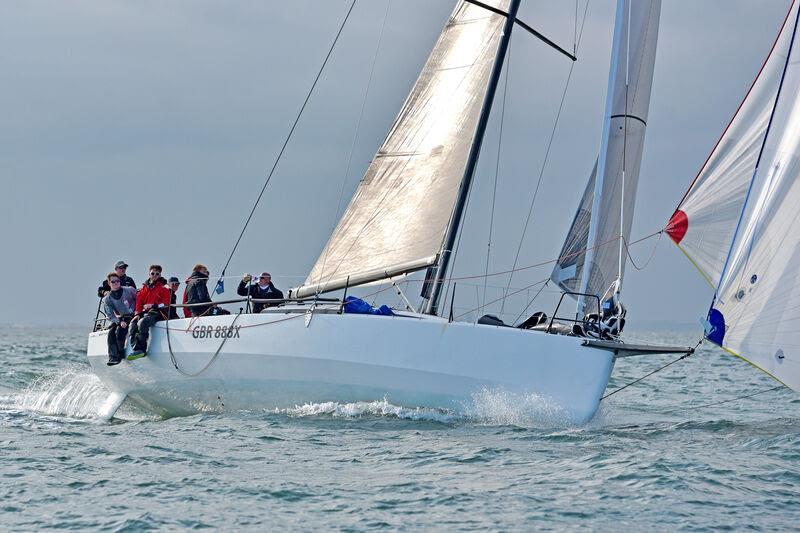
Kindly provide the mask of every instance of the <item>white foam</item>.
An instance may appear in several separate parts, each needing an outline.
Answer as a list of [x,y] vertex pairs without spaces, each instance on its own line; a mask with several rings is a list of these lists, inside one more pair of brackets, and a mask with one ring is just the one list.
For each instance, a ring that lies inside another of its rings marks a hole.
[[383,416],[408,420],[431,421],[443,423],[451,423],[463,419],[461,415],[442,409],[424,408],[409,408],[392,404],[386,398],[377,401],[367,402],[339,403],[335,402],[311,403],[305,404],[281,411],[290,416],[300,417],[325,415],[344,418],[357,418],[365,416]]
[[523,427],[569,427],[575,425],[570,423],[571,417],[567,411],[549,399],[533,393],[524,394],[514,393],[500,389],[484,389],[472,395],[472,401],[464,406],[464,410],[468,417],[476,422],[492,425],[511,425]]
[[111,392],[102,385],[102,381],[81,364],[69,367],[61,368],[37,379],[24,389],[18,392],[3,396],[0,402],[5,409],[33,412],[40,414],[76,418],[97,419]]

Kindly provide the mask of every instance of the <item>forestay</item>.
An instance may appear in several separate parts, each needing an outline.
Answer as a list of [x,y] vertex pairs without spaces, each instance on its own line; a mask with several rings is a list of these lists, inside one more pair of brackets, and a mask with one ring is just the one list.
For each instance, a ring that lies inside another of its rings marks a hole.
[[655,60],[661,1],[657,0],[618,0],[609,81],[599,159],[580,204],[551,278],[564,289],[602,296],[614,281],[624,273],[625,260],[620,253],[620,239],[629,240],[643,148]]
[[[441,248],[473,138],[505,17],[463,1],[458,2],[423,69],[382,145],[369,166],[354,196],[304,284],[292,292],[298,297],[377,280],[424,268],[435,263]],[[503,11],[507,10],[508,0],[493,0],[486,3]]]
[[[773,50],[743,107],[759,105],[766,109],[745,110],[764,123],[761,134],[762,141],[755,154],[747,156],[751,174],[744,184],[738,170],[706,177],[699,188],[696,182],[682,204],[691,210],[681,209],[685,214],[685,235],[683,240],[674,237],[684,248],[687,236],[704,233],[703,219],[696,220],[695,215],[702,204],[695,197],[716,189],[724,189],[729,181],[739,189],[739,216],[732,220],[727,210],[719,215],[709,206],[700,211],[715,227],[722,216],[733,227],[726,229],[727,241],[714,245],[726,248],[721,262],[710,263],[712,273],[719,272],[715,299],[709,312],[706,335],[709,340],[742,357],[792,388],[800,391],[800,252],[800,107],[800,47],[796,44],[798,5],[794,2]],[[762,94],[772,94],[772,99],[750,99],[756,89]],[[690,256],[696,243],[693,239],[687,252]],[[758,86],[773,83],[771,88]]]

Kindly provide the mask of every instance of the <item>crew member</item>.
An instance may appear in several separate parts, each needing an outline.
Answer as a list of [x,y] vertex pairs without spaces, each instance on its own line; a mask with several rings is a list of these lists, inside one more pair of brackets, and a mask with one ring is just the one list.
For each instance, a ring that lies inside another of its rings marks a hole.
[[124,353],[125,340],[128,332],[128,327],[135,312],[137,290],[132,287],[122,287],[120,277],[115,271],[107,275],[107,281],[111,289],[103,300],[106,317],[112,322],[107,338],[109,359],[107,365],[112,366],[117,364],[122,360]]
[[200,305],[184,308],[189,310],[190,316],[204,316],[229,314],[229,312],[213,304],[207,288],[207,283],[210,274],[206,266],[202,264],[196,264],[192,273],[187,280],[185,298],[185,304],[211,304],[209,305]]
[[158,265],[150,265],[149,270],[149,276],[147,281],[139,292],[136,299],[136,314],[138,318],[136,325],[136,331],[131,332],[134,344],[132,352],[127,359],[132,360],[146,356],[149,330],[157,321],[168,319],[168,307],[170,303],[170,291],[166,287],[166,280],[161,277],[162,267]]
[[177,299],[176,297],[177,291],[180,285],[180,282],[178,278],[174,276],[170,277],[168,282],[168,286],[170,290],[170,299],[169,320],[180,318],[177,312],[176,305]]
[[[122,287],[131,287],[136,290],[136,284],[132,278],[126,275],[126,269],[128,268],[128,264],[124,261],[121,260],[116,262],[114,267],[114,271],[119,278]],[[103,298],[111,289],[109,285],[108,279],[104,279],[100,287],[98,287],[98,297]]]
[[237,289],[237,293],[241,296],[249,296],[254,299],[259,300],[278,300],[275,302],[263,303],[254,301],[253,308],[253,313],[260,313],[264,308],[268,307],[277,306],[284,297],[283,293],[272,284],[271,280],[271,276],[267,271],[260,274],[257,283],[248,285],[252,279],[251,274],[245,274]]

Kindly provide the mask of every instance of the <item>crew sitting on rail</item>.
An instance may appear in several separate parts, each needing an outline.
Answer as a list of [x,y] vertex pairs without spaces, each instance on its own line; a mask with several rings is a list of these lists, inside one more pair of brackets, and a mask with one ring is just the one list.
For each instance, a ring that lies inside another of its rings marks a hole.
[[[120,280],[122,287],[131,287],[135,290],[137,288],[133,279],[125,274],[128,264],[121,260],[116,262],[114,267],[114,271]],[[112,290],[107,279],[104,279],[97,292],[99,298],[103,298],[105,296]]]
[[253,302],[253,313],[260,313],[264,308],[268,307],[277,306],[284,297],[283,293],[272,284],[271,279],[271,275],[267,272],[262,272],[259,277],[257,283],[250,284],[252,277],[250,274],[245,274],[237,289],[237,294],[241,296],[249,296],[254,299],[261,300],[279,300],[273,303],[269,303]]
[[170,297],[169,320],[180,318],[177,312],[176,306],[177,300],[176,296],[180,283],[179,279],[175,276],[169,277],[168,285],[170,292]]
[[123,357],[126,337],[128,332],[128,327],[135,313],[137,293],[135,288],[121,286],[121,278],[115,271],[107,275],[107,281],[111,289],[104,299],[104,311],[107,317],[112,323],[109,329],[107,340],[109,357],[107,365],[112,366],[120,363]]
[[213,304],[207,288],[207,283],[210,274],[206,266],[202,264],[198,264],[193,268],[193,272],[187,280],[185,299],[185,304],[212,304],[210,305],[200,305],[184,308],[189,310],[190,315],[195,317],[202,316],[230,314],[229,312]]
[[133,360],[147,355],[147,343],[149,335],[149,329],[157,322],[168,318],[168,309],[170,305],[170,291],[166,287],[166,280],[161,277],[162,267],[158,265],[150,265],[149,270],[149,278],[138,293],[136,300],[136,316],[137,320],[135,326],[136,331],[131,330],[133,349],[127,360]]

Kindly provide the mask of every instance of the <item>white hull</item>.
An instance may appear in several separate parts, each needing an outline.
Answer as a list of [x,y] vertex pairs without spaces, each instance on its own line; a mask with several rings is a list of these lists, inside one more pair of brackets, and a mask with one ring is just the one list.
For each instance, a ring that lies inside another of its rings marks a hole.
[[223,341],[218,335],[234,323],[233,332],[209,367],[193,378],[176,371],[171,355],[164,321],[153,328],[148,357],[107,367],[106,331],[90,333],[87,353],[93,370],[116,395],[125,395],[141,405],[167,415],[183,415],[202,411],[287,408],[312,402],[336,401],[340,402],[371,401],[385,397],[393,403],[409,407],[435,407],[464,410],[477,392],[486,389],[538,395],[558,408],[568,422],[581,423],[593,417],[614,366],[613,352],[581,345],[582,339],[503,327],[454,322],[426,315],[409,314],[394,317],[342,314],[318,309],[309,322],[303,309],[283,308],[266,313],[242,315],[234,321],[235,315],[169,321],[169,339],[177,366],[187,374],[197,373],[207,365]]

